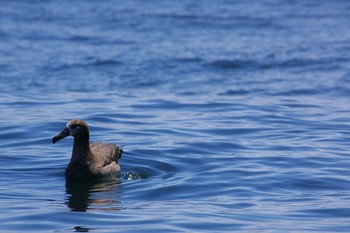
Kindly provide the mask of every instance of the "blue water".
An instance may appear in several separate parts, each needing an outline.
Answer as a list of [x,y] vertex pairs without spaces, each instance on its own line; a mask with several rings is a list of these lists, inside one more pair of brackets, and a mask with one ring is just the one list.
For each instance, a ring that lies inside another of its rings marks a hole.
[[[182,1],[131,0],[127,1],[37,1],[1,0],[0,8],[0,232],[257,232],[350,232],[350,2],[341,0],[329,1],[304,0],[300,1],[267,0],[263,1],[192,0]],[[91,127],[91,141],[113,142],[124,146],[125,153],[120,161],[122,168],[121,174],[93,182],[73,185],[65,184],[64,171],[70,159],[72,139],[65,139],[52,146],[51,140],[71,118],[83,118]]]

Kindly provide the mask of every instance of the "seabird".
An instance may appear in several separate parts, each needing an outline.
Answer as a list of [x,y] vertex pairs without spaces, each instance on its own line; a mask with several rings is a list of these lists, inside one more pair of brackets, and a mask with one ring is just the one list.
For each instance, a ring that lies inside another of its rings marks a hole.
[[69,121],[63,131],[51,139],[53,144],[62,139],[68,136],[74,136],[74,142],[70,162],[65,171],[65,176],[67,180],[86,181],[95,179],[99,177],[119,172],[121,169],[118,161],[121,157],[123,150],[115,144],[109,144],[98,142],[90,143],[90,133],[88,125],[82,120],[76,119]]

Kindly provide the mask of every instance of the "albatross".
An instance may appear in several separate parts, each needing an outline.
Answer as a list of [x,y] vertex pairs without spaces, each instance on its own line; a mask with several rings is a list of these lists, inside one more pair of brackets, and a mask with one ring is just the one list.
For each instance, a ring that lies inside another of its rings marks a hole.
[[74,119],[69,121],[62,132],[52,138],[52,143],[54,144],[58,141],[68,136],[73,136],[74,140],[72,153],[70,161],[65,171],[66,180],[71,181],[86,181],[95,179],[104,176],[119,172],[121,169],[118,161],[121,157],[123,150],[115,144],[110,144],[98,142],[90,143],[90,131],[88,125],[82,120]]

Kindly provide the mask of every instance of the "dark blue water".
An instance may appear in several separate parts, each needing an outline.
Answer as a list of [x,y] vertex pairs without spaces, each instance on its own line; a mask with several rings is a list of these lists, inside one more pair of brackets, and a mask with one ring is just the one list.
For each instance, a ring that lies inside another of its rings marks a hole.
[[[1,0],[0,8],[0,232],[234,232],[350,232],[350,2],[341,0],[329,1],[284,1],[280,0],[252,1],[191,1],[136,1],[25,1]],[[122,170],[121,174],[94,182],[73,185],[65,184],[64,171],[70,158],[72,139],[66,139],[52,146],[51,140],[71,118],[83,118],[91,127],[91,140],[116,143],[124,146],[125,153],[121,161]]]

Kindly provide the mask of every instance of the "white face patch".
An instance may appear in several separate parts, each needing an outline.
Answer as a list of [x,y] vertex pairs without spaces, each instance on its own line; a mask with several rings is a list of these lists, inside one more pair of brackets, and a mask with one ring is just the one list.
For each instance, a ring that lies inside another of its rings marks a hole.
[[69,130],[71,132],[75,130],[75,129],[72,128],[72,126],[71,121],[67,123],[66,126]]
[[72,120],[70,121],[66,124],[66,129],[67,127],[70,132],[70,135],[73,136],[80,132],[84,132],[86,129],[88,132],[88,127],[84,125],[86,125],[87,124],[82,121],[76,120]]
[[75,125],[69,124],[72,122],[68,122],[66,126],[70,131],[74,131],[75,130],[80,129],[84,126],[79,125]]

